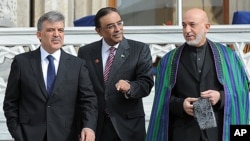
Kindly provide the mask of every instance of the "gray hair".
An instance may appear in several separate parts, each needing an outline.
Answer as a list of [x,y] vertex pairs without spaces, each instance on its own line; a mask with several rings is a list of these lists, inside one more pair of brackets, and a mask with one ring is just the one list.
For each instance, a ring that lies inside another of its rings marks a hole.
[[61,22],[65,23],[65,18],[63,14],[57,11],[50,11],[46,13],[41,16],[38,21],[37,26],[37,30],[40,31],[42,30],[42,25],[44,21],[54,22],[58,22],[62,21]]

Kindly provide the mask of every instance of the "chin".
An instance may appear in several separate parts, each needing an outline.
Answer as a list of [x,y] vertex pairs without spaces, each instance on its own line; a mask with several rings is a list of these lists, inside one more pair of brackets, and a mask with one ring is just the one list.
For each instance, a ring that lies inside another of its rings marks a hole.
[[59,50],[62,46],[54,46],[53,49],[55,50]]
[[195,41],[186,41],[187,44],[191,46],[198,46],[198,43]]
[[118,43],[122,41],[122,38],[118,38],[120,39],[115,39],[114,42]]

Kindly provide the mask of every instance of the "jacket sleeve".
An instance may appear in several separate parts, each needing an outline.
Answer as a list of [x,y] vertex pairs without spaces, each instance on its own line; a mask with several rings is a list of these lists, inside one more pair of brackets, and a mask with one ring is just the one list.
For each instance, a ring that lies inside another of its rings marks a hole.
[[[20,97],[19,86],[19,82],[20,70],[18,62],[16,58],[16,56],[13,61],[11,66],[11,70],[9,76],[7,86],[4,100],[3,105],[4,114],[6,118],[7,124],[8,129],[10,133],[14,138],[15,134],[14,134],[16,130],[21,130],[21,128],[18,128],[19,124],[18,120],[19,118],[19,101]],[[20,131],[19,133],[21,133]]]

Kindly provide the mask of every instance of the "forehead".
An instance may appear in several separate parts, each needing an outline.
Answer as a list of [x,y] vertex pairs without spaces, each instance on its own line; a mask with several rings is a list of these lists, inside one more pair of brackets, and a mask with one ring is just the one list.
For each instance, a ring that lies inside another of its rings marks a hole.
[[106,15],[100,18],[100,23],[104,25],[106,25],[110,23],[115,23],[121,20],[121,19],[120,15],[116,12],[111,12]]
[[46,27],[50,28],[55,27],[60,28],[64,28],[64,24],[63,21],[59,21],[53,22],[47,20],[45,21],[44,21],[42,25],[44,26],[42,27]]
[[188,16],[184,16],[182,20],[183,23],[201,23],[202,22],[202,18],[196,15],[186,15]]
[[183,17],[182,21],[186,23],[190,22],[197,23],[204,21],[204,16],[202,12],[200,11],[195,10],[191,10],[191,11],[186,12]]

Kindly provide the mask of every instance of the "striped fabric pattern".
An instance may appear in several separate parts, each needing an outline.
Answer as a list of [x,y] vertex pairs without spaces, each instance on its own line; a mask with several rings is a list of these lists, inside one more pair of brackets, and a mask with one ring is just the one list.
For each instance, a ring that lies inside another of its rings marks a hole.
[[[223,46],[220,44],[216,44],[216,48],[212,49],[215,53],[219,53],[219,55],[217,59],[221,60],[221,62],[216,62],[216,66],[220,71],[221,69],[221,74],[219,74],[219,79],[224,86],[225,97],[224,114],[223,140],[224,141],[230,141],[230,125],[239,125],[250,124],[250,110],[249,108],[250,104],[249,85],[249,81],[247,78],[246,73],[241,62],[239,58],[236,54],[235,52],[231,53],[231,49]],[[217,50],[218,48],[218,52],[216,52]]]
[[115,54],[114,53],[116,49],[115,47],[110,47],[109,49],[110,51],[107,61],[105,65],[104,76],[104,83],[106,84],[108,80],[109,75],[111,68],[112,65],[114,60]]
[[[216,69],[218,78],[220,82],[224,87],[225,96],[224,115],[223,141],[229,141],[230,134],[230,124],[250,124],[250,117],[249,104],[250,98],[248,86],[249,81],[246,75],[245,71],[241,62],[236,53],[231,50],[231,49],[220,44],[214,43],[209,40],[208,41],[214,55]],[[174,86],[181,52],[185,45],[183,45],[171,51],[162,58],[157,67],[157,73],[155,85],[155,94],[154,103],[152,109],[150,120],[147,133],[146,141],[168,141],[168,131],[172,129],[168,129],[169,104],[169,100],[172,88]]]

